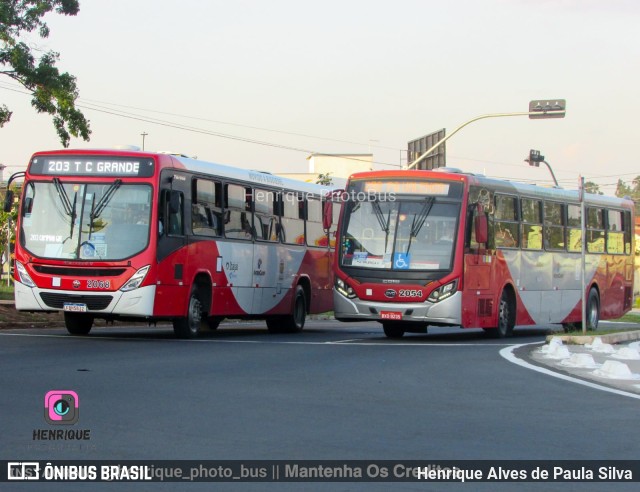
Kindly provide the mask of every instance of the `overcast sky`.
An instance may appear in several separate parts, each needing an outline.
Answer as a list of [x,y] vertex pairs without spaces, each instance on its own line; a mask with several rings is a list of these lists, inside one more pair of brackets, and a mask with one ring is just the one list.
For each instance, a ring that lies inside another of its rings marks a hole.
[[[489,119],[471,124],[447,142],[447,165],[504,178],[550,182],[546,168],[529,168],[524,161],[531,149],[540,149],[565,188],[576,188],[580,174],[606,188],[620,177],[630,182],[640,171],[637,154],[640,77],[640,2],[633,0],[392,0],[325,0],[321,2],[301,0],[81,0],[77,17],[47,16],[51,34],[45,41],[33,36],[28,41],[61,54],[59,66],[77,77],[82,110],[91,121],[92,137],[89,143],[73,138],[70,147],[111,147],[124,144],[141,146],[144,132],[146,150],[172,150],[212,161],[273,172],[306,172],[308,153],[373,153],[377,169],[391,169],[406,160],[406,142],[441,128],[449,130],[481,114],[527,111],[529,99],[566,98],[567,117],[555,120],[530,120],[525,116]],[[0,101],[14,111],[12,121],[0,130],[0,160],[13,172],[25,166],[32,152],[61,147],[49,117],[34,113],[28,96],[12,90],[19,87],[7,77],[0,77]]]

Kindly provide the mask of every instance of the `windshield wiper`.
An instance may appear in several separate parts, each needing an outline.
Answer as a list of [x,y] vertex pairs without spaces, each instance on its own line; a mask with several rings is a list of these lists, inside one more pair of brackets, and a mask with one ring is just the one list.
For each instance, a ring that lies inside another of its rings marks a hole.
[[413,238],[416,237],[419,232],[423,226],[426,220],[435,201],[434,197],[428,197],[422,207],[419,213],[414,216],[411,226],[410,235],[406,252],[409,253]]
[[380,204],[376,201],[372,201],[372,207],[375,213],[377,219],[382,229],[385,233],[385,247],[384,252],[386,253],[388,245],[388,239],[390,231],[389,230],[389,225],[390,221],[391,209],[389,209],[386,220],[380,206]]
[[75,193],[73,203],[72,205],[62,183],[60,181],[56,176],[53,180],[55,187],[63,207],[65,214],[70,217],[70,233],[68,237],[63,241],[63,243],[72,238],[73,236],[76,218],[77,192]]
[[72,214],[72,208],[71,203],[62,183],[60,181],[58,177],[53,178],[53,182],[63,207],[65,214],[71,216]]
[[92,238],[91,237],[93,229],[93,220],[95,209],[95,192],[92,197],[92,202],[90,214],[89,219],[89,234],[88,236],[90,240]]
[[71,220],[70,229],[70,233],[69,238],[73,237],[74,230],[76,217],[76,213],[77,197],[78,193],[77,192],[74,194],[74,198],[72,208],[70,214]]
[[120,186],[123,180],[116,179],[107,190],[98,203],[94,208],[92,203],[92,210],[90,216],[90,220],[92,221],[100,216],[117,190]]

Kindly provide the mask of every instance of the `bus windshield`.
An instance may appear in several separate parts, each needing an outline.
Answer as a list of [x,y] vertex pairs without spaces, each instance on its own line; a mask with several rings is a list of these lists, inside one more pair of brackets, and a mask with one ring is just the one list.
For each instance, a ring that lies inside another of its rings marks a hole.
[[437,202],[434,197],[389,201],[357,201],[349,203],[345,213],[343,231],[341,242],[341,265],[373,269],[408,270],[447,270],[451,269],[457,223],[460,207],[459,203]]
[[57,177],[51,182],[25,182],[25,188],[20,235],[21,244],[32,254],[42,258],[84,260],[117,260],[127,258],[143,250],[148,245],[152,190],[149,185],[137,184],[124,184],[117,179],[108,183],[61,182]]

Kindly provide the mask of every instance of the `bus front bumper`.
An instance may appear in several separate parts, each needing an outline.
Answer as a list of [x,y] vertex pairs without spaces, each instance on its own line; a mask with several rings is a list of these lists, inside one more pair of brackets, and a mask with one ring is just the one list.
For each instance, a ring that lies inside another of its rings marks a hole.
[[154,285],[142,287],[127,292],[115,291],[86,292],[43,289],[36,287],[30,288],[15,280],[14,285],[16,309],[20,311],[63,311],[65,304],[91,304],[93,298],[111,298],[106,301],[106,305],[100,309],[87,309],[87,313],[93,313],[97,316],[104,315],[115,315],[148,317],[153,315],[153,308],[156,288]]
[[393,313],[392,316],[401,316],[401,321],[434,324],[439,324],[457,326],[461,326],[461,316],[462,296],[461,292],[457,292],[450,297],[437,303],[426,302],[410,303],[401,303],[366,301],[357,298],[349,299],[342,295],[334,288],[333,293],[335,318],[341,321],[386,321],[391,319],[384,319],[385,313]]

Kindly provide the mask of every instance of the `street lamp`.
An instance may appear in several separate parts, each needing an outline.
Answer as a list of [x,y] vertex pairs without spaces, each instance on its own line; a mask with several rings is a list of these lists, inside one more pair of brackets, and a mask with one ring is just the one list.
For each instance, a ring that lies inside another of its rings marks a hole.
[[546,100],[532,100],[529,104],[529,110],[526,112],[504,113],[487,114],[478,116],[466,122],[459,126],[448,135],[439,141],[407,166],[407,169],[411,169],[417,165],[420,161],[429,156],[432,152],[460,130],[471,123],[482,119],[498,117],[517,116],[528,115],[530,119],[563,118],[566,113],[566,100],[562,99],[550,99]]
[[523,161],[530,163],[528,165],[535,167],[539,167],[540,162],[544,163],[547,167],[553,179],[556,188],[559,188],[559,186],[554,173],[549,163],[545,161],[545,156],[541,155],[539,150],[535,150],[531,149],[530,152],[529,157]]

